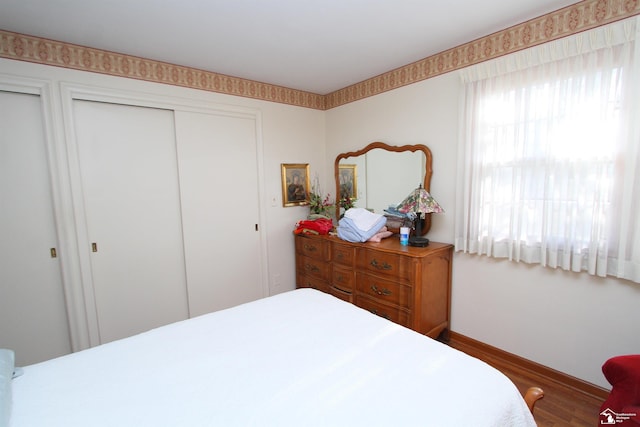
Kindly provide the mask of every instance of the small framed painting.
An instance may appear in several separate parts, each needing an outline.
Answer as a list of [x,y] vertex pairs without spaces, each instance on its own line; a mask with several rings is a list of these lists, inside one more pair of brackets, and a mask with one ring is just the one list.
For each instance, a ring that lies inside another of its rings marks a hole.
[[309,204],[309,191],[310,185],[309,168],[309,164],[281,164],[283,205],[284,207],[304,205]]
[[353,164],[340,164],[339,167],[340,196],[340,199],[357,199],[357,165]]

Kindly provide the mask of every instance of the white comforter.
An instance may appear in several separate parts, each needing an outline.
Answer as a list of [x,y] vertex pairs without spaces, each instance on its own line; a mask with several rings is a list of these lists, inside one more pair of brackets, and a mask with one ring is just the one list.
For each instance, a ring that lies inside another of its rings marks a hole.
[[47,427],[240,426],[536,426],[517,388],[503,375],[484,363],[435,341],[318,291],[301,289],[170,325],[129,338],[27,367],[22,376],[13,380],[12,427]]

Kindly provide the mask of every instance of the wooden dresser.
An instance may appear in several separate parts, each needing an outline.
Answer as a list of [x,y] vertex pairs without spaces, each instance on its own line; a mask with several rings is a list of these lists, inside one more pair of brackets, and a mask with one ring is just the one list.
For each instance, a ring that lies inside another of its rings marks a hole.
[[326,292],[390,320],[434,338],[448,340],[450,317],[451,285],[451,274],[453,245],[433,242],[424,248],[401,246],[396,235],[377,243],[351,243],[332,236],[323,236],[302,234],[295,236],[296,260],[296,277],[297,287],[310,287]]

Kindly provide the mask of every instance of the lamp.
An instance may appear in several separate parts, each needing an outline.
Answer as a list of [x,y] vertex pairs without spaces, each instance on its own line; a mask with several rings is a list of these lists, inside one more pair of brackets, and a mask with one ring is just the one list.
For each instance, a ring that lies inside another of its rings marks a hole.
[[398,207],[398,211],[407,214],[411,217],[415,217],[414,221],[415,235],[409,238],[409,245],[423,247],[429,245],[429,239],[423,237],[422,227],[424,219],[422,214],[433,213],[442,213],[445,211],[432,196],[421,185],[413,191],[402,201]]

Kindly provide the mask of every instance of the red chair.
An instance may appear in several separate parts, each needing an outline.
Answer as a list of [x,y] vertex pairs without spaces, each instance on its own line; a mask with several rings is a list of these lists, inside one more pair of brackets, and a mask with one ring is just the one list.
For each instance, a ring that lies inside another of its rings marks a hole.
[[636,427],[640,425],[640,355],[625,355],[614,357],[606,361],[602,367],[603,374],[612,387],[610,394],[601,407],[600,417],[601,425],[631,426]]

